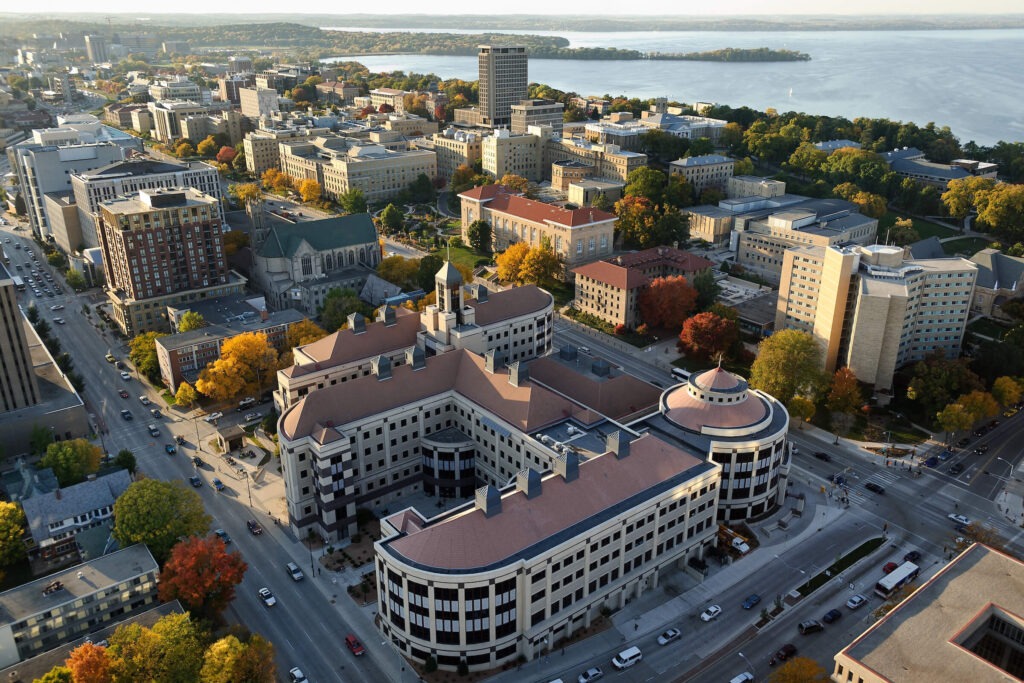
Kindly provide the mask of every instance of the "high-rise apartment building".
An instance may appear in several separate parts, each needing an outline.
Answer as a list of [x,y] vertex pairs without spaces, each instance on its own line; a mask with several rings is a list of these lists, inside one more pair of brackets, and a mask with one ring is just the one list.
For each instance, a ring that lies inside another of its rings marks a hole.
[[107,44],[105,38],[95,35],[86,35],[85,40],[87,54],[89,61],[93,63],[99,63],[108,61],[108,57]]
[[479,74],[479,96],[481,124],[493,127],[509,127],[512,122],[512,107],[528,97],[528,57],[525,46],[501,46],[481,45],[478,52]]
[[251,58],[247,56],[241,56],[235,55],[228,58],[227,63],[227,72],[229,75],[243,73],[252,73],[253,69],[253,62]]
[[484,172],[499,180],[506,174],[515,174],[533,182],[540,182],[542,178],[544,140],[536,134],[510,134],[508,130],[498,129],[491,135],[484,137],[481,144],[482,160],[482,168]]
[[230,285],[230,280],[224,252],[223,233],[226,229],[221,219],[218,199],[191,188],[145,190],[103,202],[98,211],[98,228],[108,291],[117,320],[125,334],[132,335],[151,330],[166,328],[165,307],[175,295]]
[[245,117],[256,118],[269,116],[275,112],[279,112],[280,108],[277,91],[272,89],[259,87],[258,82],[256,88],[239,88],[238,93],[241,112]]
[[859,246],[849,244],[826,246],[799,246],[785,251],[776,315],[775,329],[798,329],[812,334],[823,346],[826,371],[848,366],[861,381],[890,390],[896,369],[937,352],[950,359],[959,356],[978,268],[965,258],[948,258],[905,260],[903,248],[880,245]]
[[40,394],[25,334],[23,317],[17,303],[14,283],[7,269],[0,263],[0,363],[4,369],[0,374],[0,414],[34,405],[40,401]]

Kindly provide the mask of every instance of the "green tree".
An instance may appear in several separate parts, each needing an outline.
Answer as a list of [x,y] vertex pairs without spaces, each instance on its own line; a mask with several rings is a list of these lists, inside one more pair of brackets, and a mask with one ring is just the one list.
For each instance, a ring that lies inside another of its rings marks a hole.
[[626,196],[615,203],[614,210],[617,217],[616,226],[616,231],[621,241],[624,246],[639,246],[649,241],[657,218],[657,212],[655,204],[648,198],[640,196]]
[[71,670],[65,666],[57,665],[47,672],[41,677],[34,680],[33,683],[75,683]]
[[386,230],[389,233],[401,230],[404,224],[404,215],[402,211],[393,204],[389,204],[380,212],[379,217],[380,223]]
[[44,453],[48,447],[54,441],[53,431],[47,427],[38,425],[33,425],[30,434],[29,442],[30,446],[30,453],[36,455]]
[[207,323],[202,315],[197,312],[189,310],[184,313],[178,322],[177,329],[179,333],[184,333],[205,327]]
[[749,383],[751,387],[765,392],[788,406],[796,395],[815,400],[828,382],[822,369],[824,362],[822,348],[810,333],[788,329],[779,331],[760,342],[757,358],[752,365]]
[[178,480],[170,482],[154,479],[144,479],[133,483],[115,502],[113,536],[123,548],[136,543],[145,543],[158,561],[162,564],[179,538],[206,533],[211,519],[204,511],[202,502],[197,493]]
[[365,316],[370,315],[369,307],[359,299],[358,294],[351,288],[341,289],[337,288],[329,291],[326,296],[320,312],[320,321],[323,328],[329,332],[333,332],[346,325],[348,316],[352,313],[359,313]]
[[945,406],[937,415],[937,421],[939,425],[947,434],[969,429],[971,428],[975,421],[972,414],[961,403],[952,403]]
[[1015,378],[1007,376],[1001,376],[994,381],[991,392],[994,398],[1003,406],[1009,406],[1018,403],[1021,399],[1024,388]]
[[664,202],[669,205],[679,208],[686,208],[692,206],[695,202],[695,188],[681,173],[668,178],[664,194]]
[[367,210],[367,203],[363,191],[358,188],[351,188],[338,196],[338,202],[345,211],[349,214],[365,213]]
[[624,191],[624,196],[643,197],[649,200],[653,204],[661,204],[666,184],[666,175],[660,171],[645,166],[633,170],[628,174],[627,181]]
[[928,414],[934,414],[948,404],[954,402],[953,398],[983,388],[980,378],[972,372],[966,359],[947,359],[940,353],[935,353],[928,356],[914,366],[913,375],[907,390],[907,397],[918,402]]
[[66,271],[65,275],[68,286],[72,288],[74,291],[79,292],[85,289],[87,284],[83,275],[78,270],[70,269]]
[[797,421],[798,425],[803,422],[807,422],[812,419],[816,411],[816,406],[814,401],[802,396],[794,396],[787,405],[787,408],[792,417]]
[[24,541],[26,517],[20,504],[13,502],[0,501],[0,566],[8,566],[21,560],[26,555],[26,549]]
[[101,448],[85,439],[81,438],[52,443],[47,447],[45,455],[40,459],[40,467],[52,468],[59,483],[62,487],[67,487],[85,480],[86,475],[97,472],[103,455]]
[[418,287],[425,292],[432,292],[435,286],[434,277],[444,264],[443,260],[435,254],[429,254],[420,259],[418,266],[417,281]]
[[156,351],[156,339],[167,335],[161,332],[147,332],[138,335],[129,342],[129,357],[139,372],[154,382],[160,381],[160,369]]
[[472,222],[467,228],[467,236],[470,244],[474,250],[481,253],[490,252],[491,248],[491,235],[492,237],[491,225],[486,221],[479,219]]
[[813,143],[805,142],[800,144],[790,157],[787,163],[789,167],[798,172],[813,177],[817,177],[820,173],[829,155],[825,151],[817,149]]
[[151,628],[135,623],[119,626],[109,639],[108,651],[111,655],[111,669],[113,681],[117,683],[132,681],[154,681],[162,683],[194,683],[199,680],[203,661],[204,646],[208,635],[188,613],[166,615],[155,622]]
[[707,311],[714,303],[722,288],[715,282],[714,272],[709,268],[696,273],[691,279],[691,284],[697,292],[696,308],[700,311]]
[[128,471],[131,476],[135,474],[137,467],[136,457],[132,451],[128,449],[121,449],[114,458],[114,464]]

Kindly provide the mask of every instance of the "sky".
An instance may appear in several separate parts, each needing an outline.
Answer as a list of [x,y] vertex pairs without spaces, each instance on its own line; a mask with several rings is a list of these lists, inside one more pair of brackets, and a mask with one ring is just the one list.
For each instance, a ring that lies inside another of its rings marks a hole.
[[[627,5],[618,0],[590,0],[585,4],[587,16],[624,14],[635,15],[736,16],[792,14],[820,15],[825,14],[862,15],[885,14],[999,14],[1024,12],[1024,4],[1019,0],[974,0],[967,5],[961,0],[858,0],[854,2],[831,0],[732,0],[725,2],[710,0],[653,0]],[[453,0],[425,5],[421,0],[392,0],[386,3],[335,5],[338,15],[356,12],[372,14],[567,14],[580,5],[566,5],[545,0],[520,0],[516,2],[482,4],[477,1]],[[295,11],[314,13],[332,13],[332,5],[306,5],[301,8],[274,0],[248,0],[237,3],[221,3],[212,8],[208,0],[178,0],[161,6],[162,13],[205,13],[211,10],[220,13],[240,13],[249,14],[289,14]],[[53,13],[70,12],[123,13],[136,17],[145,16],[136,0],[97,0],[84,4],[79,0],[43,0],[40,5],[24,6],[26,11]]]

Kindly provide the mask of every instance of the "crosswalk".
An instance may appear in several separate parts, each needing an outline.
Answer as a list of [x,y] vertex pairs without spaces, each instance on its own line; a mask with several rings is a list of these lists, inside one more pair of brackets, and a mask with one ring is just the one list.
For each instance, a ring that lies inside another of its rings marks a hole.
[[874,483],[884,488],[888,489],[901,480],[906,478],[907,472],[902,475],[898,471],[882,470],[873,473],[866,477],[860,477],[855,471],[846,476],[846,485],[832,487],[832,495],[847,499],[851,505],[862,505],[870,500],[872,496],[877,495],[868,491],[864,486],[870,482]]

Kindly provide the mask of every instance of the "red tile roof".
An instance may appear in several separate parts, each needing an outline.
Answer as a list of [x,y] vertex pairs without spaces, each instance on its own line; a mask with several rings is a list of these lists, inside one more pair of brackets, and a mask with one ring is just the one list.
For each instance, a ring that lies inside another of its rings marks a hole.
[[646,286],[649,282],[649,278],[638,270],[631,269],[605,261],[598,261],[573,269],[575,273],[619,289],[628,290]]
[[622,254],[610,260],[625,267],[638,267],[663,263],[672,265],[681,272],[698,272],[714,266],[712,261],[683,250],[668,246],[650,248],[638,252]]
[[575,401],[588,406],[605,416],[615,420],[624,419],[642,410],[656,408],[662,390],[629,374],[623,373],[610,378],[598,379],[591,375],[584,375],[561,363],[553,357],[542,357],[529,362],[530,377]]
[[309,358],[314,362],[289,367],[281,370],[286,376],[297,377],[324,369],[400,350],[415,345],[416,335],[420,328],[419,314],[399,306],[396,310],[396,324],[388,327],[382,323],[367,321],[365,332],[357,335],[350,329],[344,329],[312,343],[299,347],[303,355]]
[[533,285],[528,285],[495,292],[489,292],[487,301],[481,304],[475,299],[469,299],[465,303],[475,309],[475,323],[480,326],[490,325],[505,320],[513,319],[526,314],[543,312],[548,306],[553,306],[553,298],[549,293]]
[[508,187],[497,185],[488,185],[474,188],[460,194],[460,197],[486,202],[486,208],[504,213],[536,223],[551,223],[571,227],[578,227],[616,219],[615,215],[598,209],[586,208],[571,210],[529,199],[515,193]]

